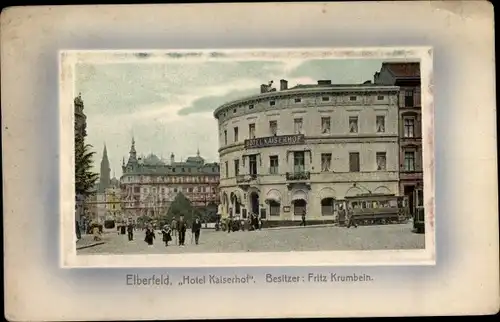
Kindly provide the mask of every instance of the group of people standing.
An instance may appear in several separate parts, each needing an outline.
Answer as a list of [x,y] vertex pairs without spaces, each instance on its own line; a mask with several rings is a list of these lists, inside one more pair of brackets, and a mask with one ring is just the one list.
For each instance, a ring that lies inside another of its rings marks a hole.
[[[178,246],[185,246],[185,242],[186,232],[188,228],[188,223],[184,220],[184,216],[181,215],[178,221],[174,219],[170,225],[166,224],[163,226],[161,231],[162,235],[162,240],[165,244],[165,246],[169,246],[167,244],[175,238],[178,238]],[[195,244],[198,245],[201,232],[201,223],[199,218],[196,218],[191,226],[192,234]],[[148,225],[146,229],[145,236],[145,242],[150,246],[152,246],[156,237],[155,231],[152,225]]]

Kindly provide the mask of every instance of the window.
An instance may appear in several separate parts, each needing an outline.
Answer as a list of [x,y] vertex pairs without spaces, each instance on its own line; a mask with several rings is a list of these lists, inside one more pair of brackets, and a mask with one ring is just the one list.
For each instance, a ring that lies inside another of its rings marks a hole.
[[278,127],[277,121],[270,121],[269,124],[270,130],[270,134],[273,136],[277,135]]
[[252,175],[257,175],[257,155],[249,155],[249,174]]
[[384,98],[384,96],[382,95],[378,95],[377,98],[377,100],[383,100]]
[[296,103],[300,103],[301,102],[301,98],[295,98],[294,101]]
[[239,174],[239,159],[235,159],[237,160],[234,160],[234,168],[235,176],[238,176]]
[[275,106],[276,104],[276,102],[275,101],[271,101],[269,102],[270,106]]
[[376,128],[378,133],[381,133],[385,132],[385,116],[376,116]]
[[326,198],[321,200],[321,210],[322,216],[329,216],[333,215],[334,211],[334,199],[332,198]]
[[270,161],[270,174],[278,174],[279,164],[278,156],[271,156],[269,157]]
[[174,193],[177,193],[178,191],[178,189],[176,188],[174,188]]
[[357,100],[357,96],[350,96],[349,100],[350,98],[350,101],[356,101]]
[[331,153],[324,153],[322,154],[321,155],[321,170],[322,172],[326,172],[330,171],[331,163],[332,156]]
[[404,121],[404,137],[409,138],[413,138],[414,136],[415,123],[413,118],[405,118]]
[[405,152],[404,157],[404,170],[407,171],[415,171],[415,153],[413,152]]
[[227,130],[224,130],[224,144],[227,145]]
[[193,188],[188,188],[188,192],[191,193],[193,192]]
[[351,152],[353,153],[349,153],[349,171],[352,172],[359,172],[360,170],[360,160],[359,153],[355,152]]
[[321,133],[324,134],[329,134],[330,132],[331,121],[330,117],[322,117],[321,120]]
[[140,187],[134,187],[134,193],[140,193]]
[[253,103],[252,105],[251,103],[249,106],[249,109],[253,109],[254,107]]
[[352,133],[358,133],[358,117],[356,116],[350,116],[349,119],[349,132]]
[[301,134],[302,132],[303,121],[302,118],[298,118],[294,119],[294,133],[297,134]]
[[226,178],[229,177],[228,163],[226,160],[225,165],[225,174]]
[[304,172],[305,170],[305,153],[302,151],[296,151],[298,152],[294,152],[294,171],[295,173]]
[[386,171],[386,152],[377,152],[376,154],[377,170],[380,171]]
[[238,127],[234,127],[234,142],[238,142],[238,133],[239,135]]
[[301,199],[293,201],[293,207],[294,215],[297,216],[301,216],[304,214],[306,214],[307,203],[305,200]]
[[274,200],[270,200],[269,202],[270,212],[270,216],[279,216],[280,214],[280,203]]
[[253,124],[249,124],[249,138],[251,139],[255,138],[255,123],[251,123]]
[[234,110],[233,108],[233,114],[237,112],[237,111],[236,107]]
[[406,90],[405,93],[405,107],[413,107],[414,105],[414,94],[413,90]]
[[325,101],[323,102],[328,101],[331,99],[329,97],[325,96],[323,98],[322,96],[322,101]]

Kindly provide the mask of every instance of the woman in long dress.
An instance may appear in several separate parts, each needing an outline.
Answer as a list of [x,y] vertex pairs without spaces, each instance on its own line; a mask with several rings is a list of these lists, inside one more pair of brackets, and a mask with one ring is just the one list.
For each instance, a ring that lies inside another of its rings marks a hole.
[[162,228],[163,241],[165,244],[165,246],[168,246],[168,242],[172,240],[172,231],[169,225],[164,225],[163,230]]
[[154,245],[153,244],[153,240],[155,239],[155,233],[151,225],[150,224],[146,230],[145,238],[145,242],[150,246]]

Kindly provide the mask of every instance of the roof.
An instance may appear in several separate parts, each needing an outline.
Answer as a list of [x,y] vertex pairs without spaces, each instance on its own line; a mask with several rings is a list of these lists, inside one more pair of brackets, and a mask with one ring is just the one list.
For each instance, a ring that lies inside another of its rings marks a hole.
[[398,62],[385,62],[382,64],[382,68],[386,68],[396,77],[420,77],[420,63],[416,62],[406,62],[402,63]]

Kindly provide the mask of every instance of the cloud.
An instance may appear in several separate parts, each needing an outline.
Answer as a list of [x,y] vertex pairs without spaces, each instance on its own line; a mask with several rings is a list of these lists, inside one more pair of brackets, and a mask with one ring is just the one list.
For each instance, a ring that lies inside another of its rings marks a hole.
[[259,94],[259,89],[253,88],[247,89],[230,91],[229,93],[223,95],[213,96],[208,96],[202,97],[196,100],[189,106],[183,108],[178,111],[178,115],[187,115],[195,113],[213,112],[216,108],[225,103],[236,99],[255,94]]

